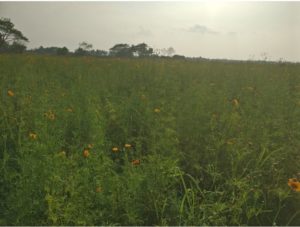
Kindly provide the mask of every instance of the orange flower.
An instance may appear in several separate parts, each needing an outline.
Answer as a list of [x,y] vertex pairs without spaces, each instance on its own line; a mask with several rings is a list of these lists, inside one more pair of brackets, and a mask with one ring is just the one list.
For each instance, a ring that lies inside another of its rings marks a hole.
[[8,96],[13,97],[14,96],[14,92],[12,90],[8,90],[8,93],[7,91]]
[[127,148],[131,148],[132,147],[131,144],[125,144],[124,147]]
[[131,163],[133,164],[131,165],[140,165],[140,160],[139,159],[135,159],[134,160],[133,159]]
[[86,159],[90,154],[88,149],[84,149],[83,154],[83,155]]
[[237,99],[233,99],[232,102],[235,107],[238,107],[239,105],[239,101]]
[[118,152],[119,151],[118,147],[113,147],[112,150],[114,152]]
[[37,139],[37,134],[31,132],[30,134],[29,132],[29,137],[34,140]]
[[295,191],[300,192],[300,183],[296,178],[292,178],[288,180],[288,184],[291,188],[294,192]]

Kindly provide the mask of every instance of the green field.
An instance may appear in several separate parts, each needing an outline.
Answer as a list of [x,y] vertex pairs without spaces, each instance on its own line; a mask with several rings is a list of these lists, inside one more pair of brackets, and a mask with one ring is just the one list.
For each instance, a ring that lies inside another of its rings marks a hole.
[[24,55],[0,55],[0,212],[0,225],[300,225],[300,183],[292,190],[287,183],[290,178],[296,178],[300,170],[300,64],[277,63],[193,61],[165,59],[122,59],[82,57],[59,57]]

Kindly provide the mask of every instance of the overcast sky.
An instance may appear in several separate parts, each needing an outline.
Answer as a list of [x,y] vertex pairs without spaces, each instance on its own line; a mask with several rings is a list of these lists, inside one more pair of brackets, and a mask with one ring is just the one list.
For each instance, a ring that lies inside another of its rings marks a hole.
[[78,47],[78,42],[85,41],[93,44],[94,49],[100,49],[107,50],[115,44],[120,43],[136,44],[144,42],[155,48],[166,48],[171,46],[175,49],[177,54],[182,54],[188,56],[199,56],[211,58],[250,59],[261,59],[263,53],[267,53],[268,59],[277,60],[281,58],[291,61],[300,61],[300,2],[233,2],[92,2],[0,2],[0,17],[8,17],[23,34],[29,38],[28,48],[43,46],[65,46],[72,50]]

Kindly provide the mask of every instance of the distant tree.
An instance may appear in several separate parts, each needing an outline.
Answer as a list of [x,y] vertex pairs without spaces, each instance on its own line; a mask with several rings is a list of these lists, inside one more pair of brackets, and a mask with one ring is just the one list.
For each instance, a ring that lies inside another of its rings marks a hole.
[[86,42],[83,42],[79,43],[79,45],[78,49],[76,49],[74,53],[75,53],[75,55],[83,56],[84,55],[89,55],[89,52],[93,50],[92,49],[93,45]]
[[80,48],[86,51],[91,51],[93,47],[93,45],[86,42],[82,42],[80,43],[79,44],[79,48]]
[[148,47],[148,45],[144,43],[140,43],[142,44],[135,45],[134,44],[131,48],[134,54],[135,53],[136,53],[138,57],[144,57],[151,56],[153,53],[153,48]]
[[63,47],[61,48],[57,48],[56,53],[58,55],[65,55],[69,54],[69,51],[67,47]]
[[173,47],[169,47],[166,52],[167,54],[167,56],[173,56],[175,53],[175,49]]
[[16,46],[18,43],[19,47],[22,45],[24,46],[24,44],[22,44],[22,40],[23,42],[27,42],[28,40],[22,33],[22,32],[14,28],[14,24],[7,18],[1,18],[0,21],[0,48],[2,48],[6,46],[11,44]]
[[99,49],[90,51],[90,55],[93,56],[100,57],[104,57],[108,55],[108,52],[103,50],[97,50]]
[[110,56],[119,57],[133,57],[133,52],[134,52],[132,48],[127,44],[116,44],[116,45],[109,49],[109,54]]
[[168,47],[170,48],[165,49],[167,48],[157,49],[155,50],[155,54],[159,56],[171,57],[172,56],[175,54],[175,51],[173,47]]
[[66,55],[70,52],[69,51],[66,47],[45,47],[41,46],[38,48],[33,49],[26,51],[29,52],[39,54],[56,55]]
[[173,55],[173,57],[171,58],[178,59],[185,59],[185,56],[181,55]]
[[9,46],[9,52],[14,53],[22,53],[26,50],[26,46],[23,44],[15,41],[10,45]]

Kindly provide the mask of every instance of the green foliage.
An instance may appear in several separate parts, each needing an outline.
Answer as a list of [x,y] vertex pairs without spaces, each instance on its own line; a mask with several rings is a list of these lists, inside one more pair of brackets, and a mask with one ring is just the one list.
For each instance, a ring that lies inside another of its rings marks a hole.
[[1,55],[0,60],[0,202],[0,225],[300,225],[299,195],[288,187],[287,182],[289,178],[297,177],[299,166],[300,81],[298,64],[272,64],[205,62],[193,62],[170,59],[108,59],[66,57]]
[[18,51],[20,50],[20,46],[25,46],[20,42],[24,41],[26,42],[29,40],[22,34],[23,33],[15,28],[13,23],[7,18],[0,18],[0,50],[5,49],[6,46],[13,42],[13,48],[12,50],[18,46]]

